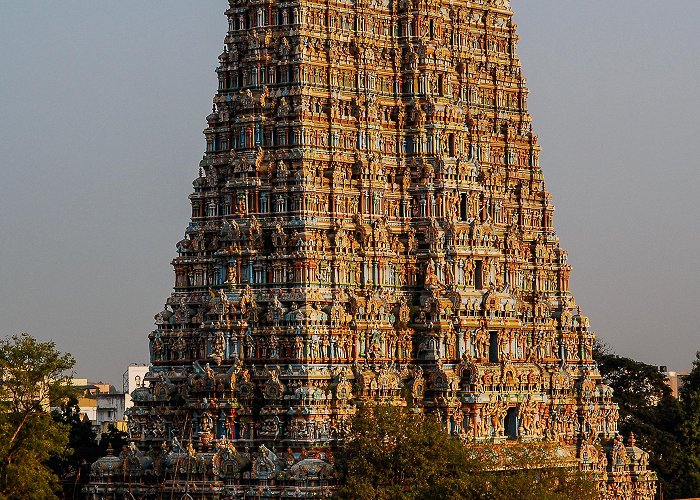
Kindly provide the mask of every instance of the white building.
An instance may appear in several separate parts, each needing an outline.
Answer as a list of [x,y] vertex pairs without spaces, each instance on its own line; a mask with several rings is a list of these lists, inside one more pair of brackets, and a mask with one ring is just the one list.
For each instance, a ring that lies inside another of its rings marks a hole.
[[151,367],[148,365],[131,364],[123,376],[123,391],[125,395],[125,409],[130,409],[133,405],[131,398],[131,394],[135,389],[143,386],[145,377]]

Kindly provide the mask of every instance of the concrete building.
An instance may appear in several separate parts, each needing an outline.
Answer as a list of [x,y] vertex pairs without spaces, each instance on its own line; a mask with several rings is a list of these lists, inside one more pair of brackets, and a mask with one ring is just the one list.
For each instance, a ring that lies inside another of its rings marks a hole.
[[688,371],[669,371],[666,366],[660,366],[658,370],[665,374],[667,384],[671,389],[673,397],[679,398],[681,389],[683,384],[684,378],[688,376],[691,373]]
[[112,426],[121,431],[127,431],[127,422],[126,411],[133,406],[131,394],[135,389],[143,387],[144,381],[149,369],[148,365],[131,364],[124,373],[122,390],[118,391],[112,386],[101,382],[93,383],[85,378],[74,378],[71,385],[82,392],[79,401],[81,415],[91,421],[93,429],[100,438],[101,433],[108,432]]

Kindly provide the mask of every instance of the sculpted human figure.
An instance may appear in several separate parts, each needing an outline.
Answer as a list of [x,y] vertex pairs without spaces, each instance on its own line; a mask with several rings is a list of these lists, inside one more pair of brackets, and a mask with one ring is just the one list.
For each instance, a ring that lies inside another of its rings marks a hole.
[[526,435],[534,435],[536,430],[535,427],[535,419],[537,408],[534,402],[529,397],[520,405],[519,412],[519,418],[522,431],[521,434]]
[[476,330],[474,337],[475,352],[475,357],[478,359],[483,359],[488,357],[489,343],[489,336],[488,332],[485,328],[481,327]]
[[253,336],[249,333],[247,333],[244,340],[244,344],[246,351],[246,356],[249,360],[255,356],[255,342]]
[[442,284],[440,280],[435,271],[435,263],[432,258],[431,258],[426,265],[425,278],[425,287],[429,289],[434,289],[441,288]]
[[467,286],[474,286],[474,273],[475,265],[472,259],[466,259],[464,270],[464,273],[467,279]]
[[445,272],[445,284],[449,286],[454,284],[455,283],[455,279],[453,270],[451,262],[447,262],[444,266]]
[[452,413],[451,417],[452,425],[452,434],[457,437],[462,437],[465,432],[464,431],[463,426],[464,416],[461,410],[458,409]]
[[257,172],[261,172],[262,170],[263,161],[264,157],[264,153],[261,147],[259,145],[257,148],[257,152],[255,160],[255,171]]
[[494,435],[499,436],[504,436],[504,420],[508,410],[508,404],[504,401],[499,401],[494,403],[491,415],[491,421],[492,427],[494,431]]
[[449,359],[456,359],[456,337],[454,333],[450,333],[446,338],[446,357]]
[[394,359],[396,356],[396,347],[397,341],[396,334],[392,332],[393,333],[390,333],[387,339],[388,348],[387,353],[387,357],[390,359]]
[[186,342],[181,334],[179,334],[175,341],[173,345],[173,349],[177,355],[176,359],[184,359],[185,355],[185,351],[187,346]]
[[485,407],[480,407],[480,427],[478,437],[488,437],[491,435],[489,427],[489,408]]
[[294,344],[295,352],[295,356],[297,359],[301,359],[305,356],[303,356],[304,348],[304,344],[303,340],[301,336],[297,335],[295,338]]
[[153,359],[159,361],[162,359],[164,347],[164,344],[159,335],[152,341],[152,353]]

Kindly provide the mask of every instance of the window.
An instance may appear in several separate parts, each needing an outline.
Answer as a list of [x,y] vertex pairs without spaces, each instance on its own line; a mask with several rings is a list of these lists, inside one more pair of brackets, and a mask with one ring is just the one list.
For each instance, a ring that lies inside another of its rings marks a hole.
[[218,209],[217,211],[218,206],[217,206],[216,202],[212,201],[207,206],[207,208],[206,213],[207,217],[214,217],[217,215]]
[[192,217],[194,218],[199,217],[201,216],[200,211],[200,206],[199,202],[193,202],[192,207]]
[[255,144],[256,146],[260,146],[262,142],[262,134],[261,127],[258,123],[255,126]]
[[498,345],[499,341],[498,336],[498,331],[490,331],[489,358],[489,363],[499,363],[498,354]]
[[460,209],[460,217],[462,221],[467,221],[468,217],[468,195],[466,194],[462,194],[461,196]]
[[278,145],[283,146],[287,144],[287,134],[286,130],[282,129],[277,132]]
[[476,260],[474,270],[474,285],[475,289],[479,290],[483,289],[483,260]]

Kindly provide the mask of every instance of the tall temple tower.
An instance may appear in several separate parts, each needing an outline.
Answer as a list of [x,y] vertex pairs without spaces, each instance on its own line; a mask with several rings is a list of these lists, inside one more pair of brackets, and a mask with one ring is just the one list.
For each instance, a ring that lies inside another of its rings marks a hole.
[[96,498],[297,498],[328,495],[334,481],[333,447],[342,440],[357,406],[371,402],[412,405],[440,415],[448,432],[467,443],[557,442],[562,456],[597,474],[603,498],[653,499],[656,477],[646,469],[647,454],[617,436],[618,411],[592,357],[595,336],[569,290],[570,265],[553,226],[554,208],[539,165],[540,150],[527,107],[528,92],[516,52],[516,28],[508,0],[228,0],[228,32],[217,70],[219,86],[205,131],[206,149],[191,197],[192,217],[173,263],[176,284],[149,337],[152,366],[144,386],[134,392],[129,427],[132,447],[95,463],[89,492]]

